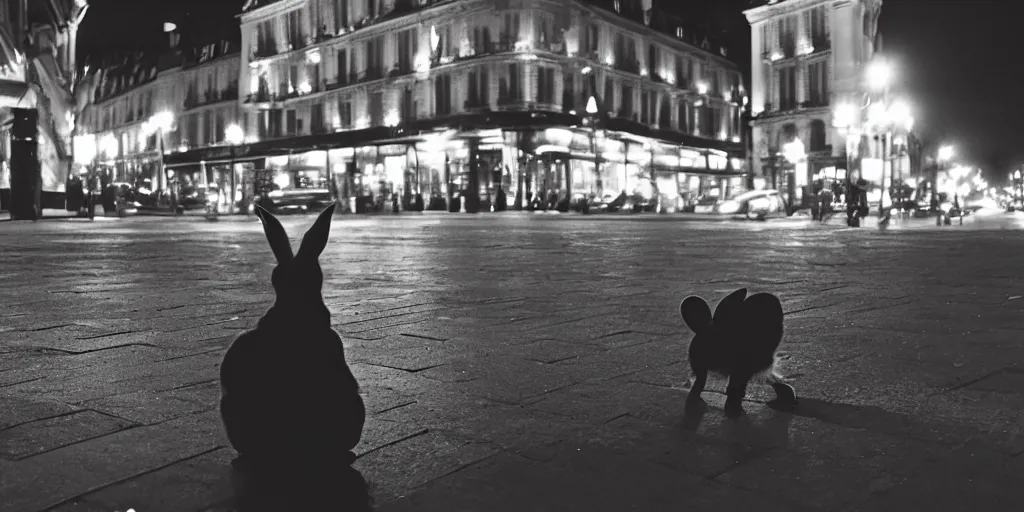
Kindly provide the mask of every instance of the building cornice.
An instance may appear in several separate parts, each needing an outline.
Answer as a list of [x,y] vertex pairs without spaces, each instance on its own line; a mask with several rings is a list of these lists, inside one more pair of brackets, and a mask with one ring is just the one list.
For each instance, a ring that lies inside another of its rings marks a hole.
[[300,8],[306,5],[309,0],[284,0],[276,1],[248,10],[255,1],[251,0],[243,7],[243,12],[235,16],[243,24],[261,20],[266,17],[295,8]]
[[673,46],[677,49],[699,54],[717,61],[729,67],[739,69],[738,64],[725,57],[696,45],[653,29],[639,22],[625,18],[615,13],[599,7],[585,3],[578,0],[572,0],[575,5],[585,12],[615,26],[629,30],[636,33],[658,39],[661,43]]
[[840,2],[833,0],[781,0],[777,2],[742,11],[750,25],[754,25],[766,20],[774,17],[799,11],[818,5],[836,3],[846,3],[855,2],[859,0],[844,0]]

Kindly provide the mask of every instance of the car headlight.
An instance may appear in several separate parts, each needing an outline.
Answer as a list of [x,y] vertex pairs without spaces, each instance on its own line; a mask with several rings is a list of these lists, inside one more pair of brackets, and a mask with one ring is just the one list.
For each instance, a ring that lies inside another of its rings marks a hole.
[[723,203],[719,206],[719,211],[724,214],[730,214],[738,212],[740,208],[740,203],[736,201],[730,200]]
[[949,212],[952,208],[953,206],[951,202],[945,202],[940,205],[940,209],[944,212]]
[[268,194],[269,197],[282,197],[284,193],[280,190],[273,190],[275,191],[270,191]]
[[212,193],[207,195],[207,202],[210,203],[215,203],[219,202],[219,194],[217,193]]

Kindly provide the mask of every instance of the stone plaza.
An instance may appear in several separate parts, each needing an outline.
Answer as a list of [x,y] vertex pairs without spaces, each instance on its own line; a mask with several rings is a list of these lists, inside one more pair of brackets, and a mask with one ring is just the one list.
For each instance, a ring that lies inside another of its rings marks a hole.
[[[367,422],[356,463],[380,511],[704,510],[825,511],[952,510],[1024,510],[1024,271],[1024,223],[1018,217],[970,220],[964,226],[850,229],[807,222],[704,222],[654,216],[597,217],[509,214],[485,216],[337,217],[324,255],[325,297],[368,406]],[[210,222],[194,218],[138,218],[0,223],[0,510],[7,512],[222,511],[238,509],[230,462],[234,455],[219,424],[218,364],[233,336],[253,325],[272,301],[272,255],[255,216]],[[791,413],[770,409],[771,388],[752,387],[741,419],[723,417],[724,382],[712,380],[704,396],[710,406],[703,415],[685,414],[688,333],[679,316],[679,300],[692,293],[715,301],[739,287],[778,293],[787,314],[780,371],[792,379],[802,403]],[[295,244],[313,217],[282,217]]]

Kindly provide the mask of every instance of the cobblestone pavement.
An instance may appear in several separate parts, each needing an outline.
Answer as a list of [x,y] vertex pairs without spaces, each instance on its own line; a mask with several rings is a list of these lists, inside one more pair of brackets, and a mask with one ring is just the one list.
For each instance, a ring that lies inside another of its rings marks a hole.
[[[325,295],[354,371],[365,391],[369,415],[357,463],[381,511],[668,510],[1024,510],[1024,374],[1021,337],[1024,321],[1021,218],[1005,216],[939,229],[844,229],[807,223],[714,223],[662,221],[662,217],[495,216],[337,218],[324,257]],[[256,219],[129,219],[0,224],[0,511],[224,511],[236,508],[229,462],[234,455],[222,433],[217,412],[217,364],[233,335],[253,324],[270,302],[271,255]],[[793,377],[802,402],[793,415],[766,408],[770,390],[752,389],[745,418],[733,421],[722,416],[724,383],[710,382],[706,415],[684,415],[685,341],[677,304],[688,293],[718,299],[738,287],[779,293],[788,315],[783,372]],[[296,240],[313,218],[304,215],[283,220]]]

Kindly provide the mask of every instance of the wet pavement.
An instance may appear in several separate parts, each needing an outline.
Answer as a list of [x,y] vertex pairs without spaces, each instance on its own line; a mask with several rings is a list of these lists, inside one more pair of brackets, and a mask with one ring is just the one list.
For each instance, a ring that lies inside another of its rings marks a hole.
[[[588,217],[508,214],[488,216],[337,217],[324,255],[325,297],[365,395],[369,416],[355,467],[363,474],[379,511],[666,510],[1017,510],[1024,510],[1024,343],[1024,262],[1024,217],[1000,214],[942,228],[915,221],[887,230],[845,228],[794,220],[761,223],[675,222],[668,216]],[[233,455],[219,425],[217,365],[232,336],[252,325],[270,303],[272,257],[256,218],[192,219],[154,218],[0,222],[0,511],[227,511],[237,506],[230,462]],[[678,302],[691,292],[716,300],[740,286],[778,293],[788,315],[782,372],[793,378],[802,403],[792,414],[767,408],[770,389],[752,388],[741,420],[723,418],[724,382],[710,381],[705,414],[685,414],[686,342]],[[312,217],[284,218],[295,241]]]

